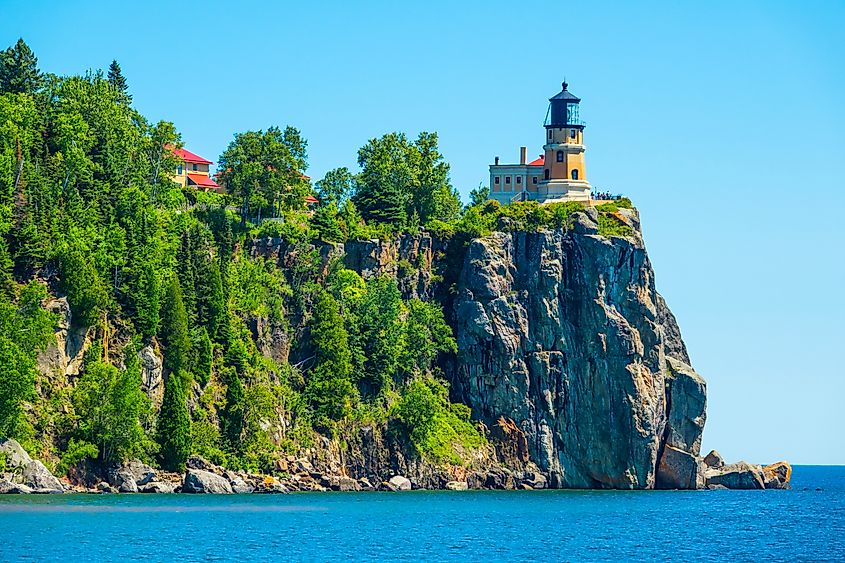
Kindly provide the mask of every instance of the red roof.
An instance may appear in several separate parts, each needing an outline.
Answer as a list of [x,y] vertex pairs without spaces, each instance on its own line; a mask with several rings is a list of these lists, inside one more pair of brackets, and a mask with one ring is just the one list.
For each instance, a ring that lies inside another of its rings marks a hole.
[[173,154],[187,163],[208,164],[212,164],[212,162],[201,157],[185,149],[181,148],[173,149]]
[[189,181],[195,185],[203,187],[212,188],[218,188],[219,186],[216,182],[209,177],[202,174],[191,174],[187,174]]
[[540,157],[533,161],[528,163],[528,166],[543,166],[544,164],[544,155],[541,155]]
[[305,199],[305,202],[308,203],[319,203],[319,200],[312,195],[308,195]]

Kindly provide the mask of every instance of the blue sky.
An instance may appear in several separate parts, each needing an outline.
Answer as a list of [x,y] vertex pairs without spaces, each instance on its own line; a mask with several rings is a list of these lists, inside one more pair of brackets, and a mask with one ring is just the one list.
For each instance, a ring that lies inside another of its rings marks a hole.
[[582,2],[481,2],[369,3],[145,2],[143,8],[112,2],[0,2],[0,45],[9,45],[22,35],[38,55],[41,69],[64,75],[107,66],[114,57],[121,63],[139,109],[150,118],[174,120],[190,150],[215,161],[235,132],[291,124],[308,138],[312,178],[335,166],[355,167],[356,150],[370,138],[391,131],[438,131],[454,184],[464,196],[486,178],[493,156],[516,161],[520,145],[528,146],[530,155],[541,153],[547,98],[556,93],[564,76],[582,101],[588,178],[595,186],[629,195],[640,209],[657,284],[677,316],[696,368],[709,382],[709,403],[704,448],[717,448],[730,460],[845,464],[845,369],[842,357],[845,314],[845,62],[845,2]]

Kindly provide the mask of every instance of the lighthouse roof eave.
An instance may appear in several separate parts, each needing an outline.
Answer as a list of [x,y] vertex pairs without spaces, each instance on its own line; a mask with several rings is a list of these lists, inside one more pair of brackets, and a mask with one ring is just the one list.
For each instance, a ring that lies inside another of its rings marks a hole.
[[548,100],[550,101],[559,100],[564,100],[575,103],[581,102],[579,98],[568,91],[568,85],[566,82],[562,82],[562,91],[560,92]]

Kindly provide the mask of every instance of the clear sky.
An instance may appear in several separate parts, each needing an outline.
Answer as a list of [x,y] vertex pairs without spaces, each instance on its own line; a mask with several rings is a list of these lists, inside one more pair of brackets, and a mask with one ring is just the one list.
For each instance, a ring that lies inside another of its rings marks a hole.
[[236,132],[287,124],[298,127],[309,141],[310,175],[317,180],[331,167],[355,167],[357,147],[388,131],[438,131],[454,184],[464,196],[486,178],[494,155],[513,162],[524,144],[532,155],[541,153],[547,99],[559,91],[563,77],[582,100],[588,179],[596,186],[629,195],[640,210],[658,287],[677,316],[696,369],[707,379],[709,405],[703,448],[717,448],[730,460],[845,464],[845,152],[845,3],[837,1],[694,2],[251,2],[53,2],[0,0],[0,45],[7,46],[22,35],[38,55],[41,69],[64,75],[107,66],[114,57],[121,63],[138,107],[149,118],[175,121],[188,149],[215,161]]

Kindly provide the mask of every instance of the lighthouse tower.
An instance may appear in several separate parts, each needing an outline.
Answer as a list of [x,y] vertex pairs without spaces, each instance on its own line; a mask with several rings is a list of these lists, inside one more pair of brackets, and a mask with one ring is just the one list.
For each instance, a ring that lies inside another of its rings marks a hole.
[[550,103],[545,123],[546,137],[544,148],[544,166],[543,177],[538,186],[537,199],[541,201],[568,200],[589,200],[591,196],[591,187],[586,178],[583,137],[585,123],[580,119],[579,112],[580,99],[568,91],[568,83],[562,82],[562,91],[549,99]]

